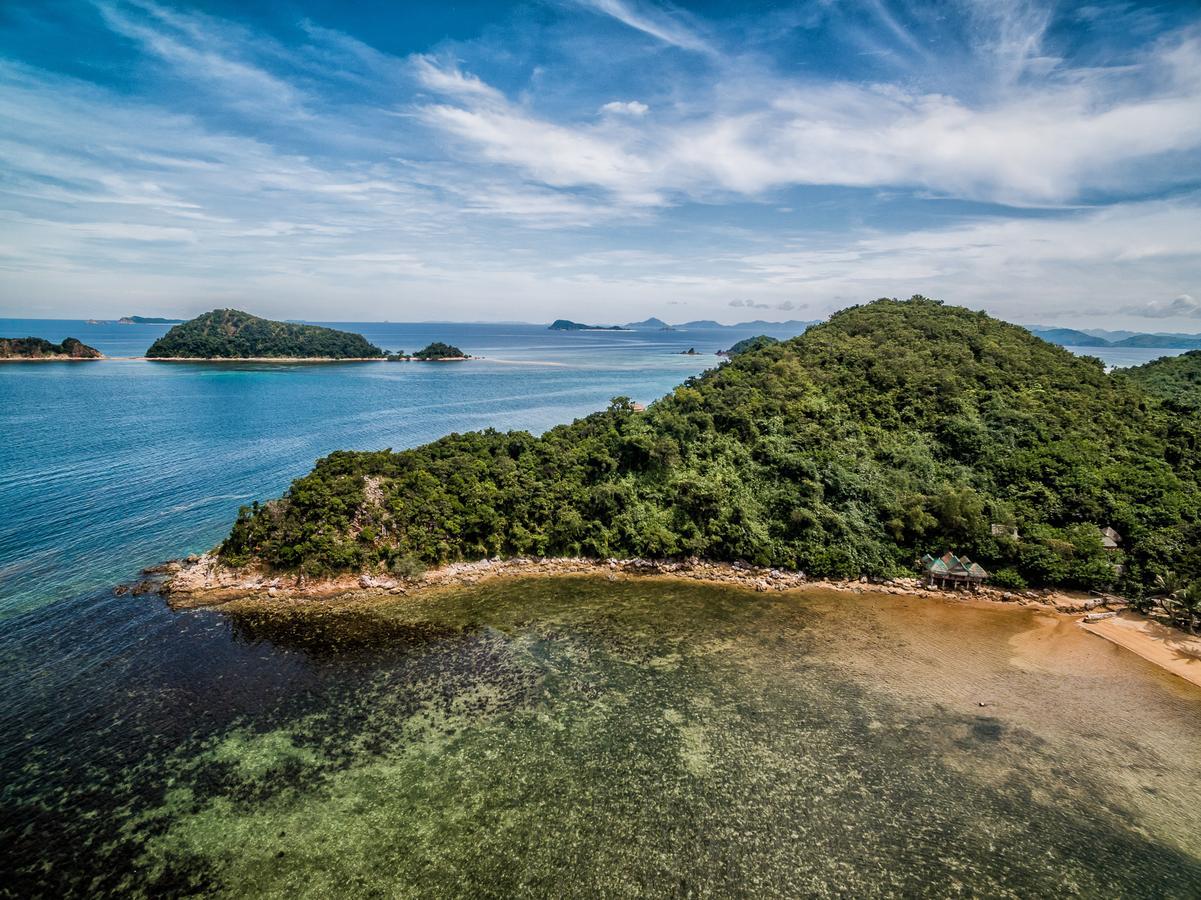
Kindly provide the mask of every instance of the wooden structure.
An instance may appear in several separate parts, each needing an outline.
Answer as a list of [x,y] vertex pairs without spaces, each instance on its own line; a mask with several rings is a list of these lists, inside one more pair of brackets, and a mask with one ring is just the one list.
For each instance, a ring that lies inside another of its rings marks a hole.
[[985,569],[965,556],[961,557],[948,551],[938,558],[928,554],[922,557],[921,564],[928,586],[955,589],[963,587],[973,591],[991,576]]

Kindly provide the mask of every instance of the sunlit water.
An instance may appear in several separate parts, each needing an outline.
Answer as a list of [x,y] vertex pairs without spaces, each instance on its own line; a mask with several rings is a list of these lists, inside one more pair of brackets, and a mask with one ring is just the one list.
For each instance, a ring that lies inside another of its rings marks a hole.
[[[530,326],[356,326],[386,348],[411,350],[441,338],[487,359],[461,364],[159,364],[137,361],[0,365],[0,896],[215,893],[243,896],[798,895],[1196,896],[1201,890],[1201,694],[1077,628],[1019,610],[981,611],[892,598],[759,594],[658,582],[556,581],[514,583],[367,608],[322,607],[318,615],[168,611],[156,597],[114,597],[110,588],[152,562],[213,546],[244,502],[274,496],[332,449],[412,446],[452,430],[487,427],[545,430],[625,394],[647,402],[708,365],[739,333],[552,333]],[[6,321],[0,333],[77,336],[114,356],[138,356],[166,327]]]

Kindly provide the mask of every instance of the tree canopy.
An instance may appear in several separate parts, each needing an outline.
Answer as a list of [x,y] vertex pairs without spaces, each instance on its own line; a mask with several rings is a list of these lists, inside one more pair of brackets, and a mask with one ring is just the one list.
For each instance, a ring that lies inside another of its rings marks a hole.
[[[243,512],[220,551],[224,559],[316,573],[439,563],[497,555],[698,556],[799,569],[818,576],[892,575],[912,571],[918,555],[950,549],[972,556],[1007,582],[1099,588],[1119,578],[1128,591],[1149,590],[1158,574],[1201,577],[1201,492],[1197,483],[1201,429],[1125,375],[1107,375],[1099,360],[1079,357],[987,315],[917,297],[907,301],[885,300],[843,310],[794,339],[748,350],[680,386],[642,412],[620,397],[609,408],[536,437],[522,431],[457,433],[408,451],[334,452],[294,482],[283,499]],[[1099,529],[1109,525],[1122,534],[1121,550],[1104,549]]]
[[172,328],[146,351],[146,356],[152,358],[311,358],[346,359],[384,357],[383,351],[358,334],[318,326],[268,320],[237,310],[218,308]]

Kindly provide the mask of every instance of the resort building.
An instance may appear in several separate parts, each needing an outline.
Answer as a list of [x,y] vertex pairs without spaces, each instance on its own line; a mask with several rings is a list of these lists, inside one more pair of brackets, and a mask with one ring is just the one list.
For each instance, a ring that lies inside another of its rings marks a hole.
[[961,586],[974,590],[991,576],[985,569],[965,556],[961,557],[948,551],[938,558],[927,554],[921,558],[921,564],[928,586],[956,589]]
[[991,534],[995,537],[1007,537],[1016,540],[1020,537],[1016,526],[997,523],[991,525]]

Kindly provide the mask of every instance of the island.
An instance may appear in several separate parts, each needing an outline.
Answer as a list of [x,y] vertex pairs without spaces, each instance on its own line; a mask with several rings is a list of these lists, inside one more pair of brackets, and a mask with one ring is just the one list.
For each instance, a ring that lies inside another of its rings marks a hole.
[[33,360],[85,360],[102,359],[103,355],[100,351],[72,337],[65,338],[62,342],[56,344],[42,338],[34,337],[24,338],[0,338],[0,360],[10,361]]
[[146,351],[146,358],[161,360],[282,360],[383,360],[388,355],[360,335],[325,327],[268,320],[235,309],[217,309],[173,327]]
[[150,317],[133,315],[123,317],[118,320],[118,324],[176,324],[181,323],[185,320],[174,318]]
[[562,319],[558,319],[548,326],[548,330],[565,331],[578,331],[582,330],[599,331],[618,331],[629,330],[620,326],[612,326],[590,325],[575,322],[570,320]]
[[907,590],[976,590],[996,600],[1032,598],[1035,590],[1075,592],[1067,608],[1092,609],[1099,596],[1122,596],[1135,608],[1151,608],[1163,583],[1175,585],[1174,615],[1201,592],[1201,434],[1201,418],[1183,416],[1156,390],[985,314],[916,297],[850,307],[789,341],[758,342],[644,408],[621,396],[604,409],[540,435],[494,431],[454,434],[406,451],[332,452],[276,500],[243,508],[223,544],[170,579],[166,591],[186,603],[274,585],[287,592],[319,592],[325,584],[397,587],[421,572],[426,584],[459,577],[551,571],[659,571],[682,577],[739,580],[760,590],[782,589],[816,579],[829,583],[887,582]]
[[431,343],[421,350],[413,354],[405,354],[402,350],[387,355],[387,360],[392,361],[459,361],[473,358],[456,346],[437,341]]

